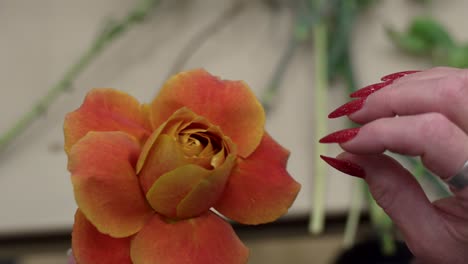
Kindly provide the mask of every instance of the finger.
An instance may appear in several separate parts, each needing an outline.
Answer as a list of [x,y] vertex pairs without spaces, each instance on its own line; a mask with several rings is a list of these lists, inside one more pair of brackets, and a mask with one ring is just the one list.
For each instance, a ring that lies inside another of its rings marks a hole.
[[439,215],[443,218],[444,222],[447,227],[447,232],[451,235],[453,239],[456,243],[450,246],[451,247],[449,251],[451,256],[458,256],[460,260],[449,262],[452,263],[465,263],[468,258],[468,251],[466,250],[468,247],[468,212],[466,204],[466,200],[460,199],[460,197],[447,197],[433,202],[433,206]]
[[463,233],[463,237],[468,238],[468,205],[467,200],[459,199],[459,197],[452,196],[450,197],[444,198],[433,202],[434,207],[440,212],[444,214],[444,215],[452,220],[455,224],[459,225],[458,230]]
[[68,264],[76,264],[76,261],[73,255],[70,255],[68,258]]
[[363,124],[379,118],[395,116],[410,115],[433,112],[438,112],[443,114],[465,131],[468,131],[468,119],[464,117],[468,114],[468,79],[466,74],[462,75],[448,75],[443,77],[418,80],[409,80],[390,85],[392,86],[382,89],[372,94],[366,98],[362,98],[362,107],[349,114],[349,118],[358,123]]
[[321,139],[320,143],[340,143],[342,148],[349,152],[357,154],[377,154],[382,153],[387,150],[405,155],[416,156],[420,156],[425,166],[437,175],[445,180],[456,174],[463,166],[468,157],[468,136],[458,127],[451,122],[444,116],[438,113],[429,113],[413,116],[406,116],[394,118],[382,118],[366,124],[360,128],[348,129],[333,133]]
[[365,172],[365,180],[369,186],[369,190],[376,201],[390,217],[398,228],[402,233],[409,248],[417,256],[425,256],[427,258],[433,258],[433,256],[427,256],[428,252],[439,256],[442,252],[437,252],[440,248],[435,247],[442,241],[451,241],[450,237],[445,228],[440,217],[424,193],[420,186],[411,174],[395,160],[383,154],[362,156],[344,152],[337,157],[339,160],[346,160],[362,167]]
[[450,74],[457,74],[462,70],[458,68],[448,67],[434,67],[432,68],[427,70],[416,72],[411,74],[407,74],[400,78],[396,79],[394,83],[404,82],[405,81],[418,80],[431,79],[438,78],[446,76]]
[[383,88],[387,87],[394,86],[403,82],[420,80],[433,79],[444,77],[450,74],[459,74],[462,70],[456,68],[444,67],[438,67],[423,71],[407,71],[399,72],[387,75],[381,78],[381,82],[372,84],[364,87],[350,94],[350,97],[357,98],[366,97],[375,92]]

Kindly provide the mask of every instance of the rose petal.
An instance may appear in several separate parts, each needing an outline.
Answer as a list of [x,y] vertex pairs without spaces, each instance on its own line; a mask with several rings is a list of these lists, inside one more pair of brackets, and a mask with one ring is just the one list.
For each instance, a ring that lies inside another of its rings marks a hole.
[[123,238],[113,238],[101,233],[87,220],[80,210],[77,210],[75,217],[75,221],[72,234],[72,242],[73,254],[75,259],[72,263],[82,263],[84,264],[89,263],[112,264],[132,264],[130,257],[130,247],[131,237]]
[[212,170],[208,170],[197,165],[189,164],[175,169],[161,176],[153,185],[146,195],[148,201],[157,212],[165,216],[177,219],[183,219],[196,216],[208,210],[212,207],[219,198],[223,191],[231,171],[235,163],[235,156],[229,155],[224,164],[219,167]]
[[224,134],[232,139],[238,147],[239,156],[246,157],[256,149],[260,142],[263,134],[265,121],[265,114],[261,105],[246,83],[239,81],[233,81],[221,80],[213,76],[204,70],[199,69],[177,74],[165,83],[158,95],[151,104],[151,119],[153,127],[157,128],[163,123],[178,109],[185,106],[193,111],[197,114],[205,117],[212,123],[220,127]]
[[[159,135],[152,146],[152,151],[147,154],[145,161],[145,165],[141,171],[139,177],[143,191],[147,193],[156,180],[164,174],[177,168],[183,165],[186,165],[187,163],[182,150],[177,146],[177,143],[174,139],[167,135]],[[141,161],[141,155],[140,158]]]
[[108,234],[114,237],[125,237],[136,233],[143,225],[152,211],[146,202],[135,173],[134,167],[140,151],[139,143],[124,132],[90,132],[75,144],[70,151],[68,168],[72,175],[72,180],[76,202],[81,210],[86,216],[101,233]]
[[234,232],[230,225],[211,211],[198,217],[174,222],[164,220],[161,216],[155,215],[136,236],[131,245],[131,258],[135,264],[151,264],[155,263],[162,264],[238,264],[247,263],[248,257],[248,250],[242,243]]
[[137,138],[142,144],[152,131],[148,120],[148,111],[147,106],[142,105],[133,97],[123,92],[112,89],[94,89],[89,92],[80,108],[70,113],[66,116],[64,124],[65,146],[65,150],[68,154],[73,145],[90,131],[123,131]]
[[197,215],[207,210],[212,207],[222,194],[225,188],[229,176],[236,162],[235,156],[229,155],[223,165],[214,170],[210,176],[201,180],[185,197],[179,204],[177,207],[177,216],[180,218],[186,218]]
[[270,222],[275,220],[287,212],[288,209],[292,204],[300,189],[300,185],[290,176],[286,170],[286,164],[290,153],[277,143],[266,133],[265,134],[260,145],[252,155],[247,159],[239,159],[230,176],[224,192],[215,207],[220,213],[231,219],[244,224],[260,224]]
[[237,150],[231,139],[223,135],[219,128],[210,123],[204,118],[197,115],[187,108],[184,107],[179,109],[149,137],[143,147],[137,163],[137,171],[144,193],[147,193],[156,180],[164,174],[184,165],[191,164],[199,165],[208,169],[219,166],[225,162],[225,151],[220,151],[217,155],[197,156],[187,156],[183,149],[184,145],[177,140],[181,132],[185,133],[193,131],[196,129],[187,129],[187,127],[194,126],[200,127],[195,131],[203,131],[208,138],[208,134],[219,137],[217,138],[223,141],[222,148],[231,154],[236,155]]
[[[172,135],[176,133],[179,128],[188,125],[186,120],[190,120],[191,116],[194,113],[185,108],[177,110],[168,120],[166,120],[163,124],[153,131],[153,132],[144,144],[137,163],[136,169],[137,175],[142,171],[144,166],[149,167],[144,169],[149,171],[148,174],[153,174],[151,167],[155,167],[155,169],[159,170],[159,164],[151,161],[154,157],[151,157],[151,151],[156,148],[154,145],[156,144],[159,137],[165,128],[169,127],[166,134]],[[148,177],[155,178],[152,175]],[[158,166],[154,166],[155,163]],[[164,152],[160,154],[165,154]],[[153,179],[153,183],[155,179]],[[159,177],[160,175],[156,176]],[[147,161],[149,159],[150,161]]]

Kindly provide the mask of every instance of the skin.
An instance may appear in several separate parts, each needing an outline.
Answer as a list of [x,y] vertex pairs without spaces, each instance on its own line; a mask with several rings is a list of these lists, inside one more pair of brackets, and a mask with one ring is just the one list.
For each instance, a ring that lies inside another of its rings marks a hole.
[[454,196],[433,202],[428,200],[421,187],[410,173],[395,160],[382,153],[387,150],[409,156],[420,156],[424,165],[442,180],[446,180],[457,173],[468,159],[468,70],[440,67],[405,76],[397,80],[392,84],[368,96],[362,108],[348,116],[351,120],[363,125],[355,137],[340,146],[346,151],[339,155],[338,159],[346,159],[362,167],[365,171],[365,180],[368,184],[372,195],[391,218],[401,231],[409,248],[421,263],[465,263],[468,259],[468,187],[458,190],[452,189]]

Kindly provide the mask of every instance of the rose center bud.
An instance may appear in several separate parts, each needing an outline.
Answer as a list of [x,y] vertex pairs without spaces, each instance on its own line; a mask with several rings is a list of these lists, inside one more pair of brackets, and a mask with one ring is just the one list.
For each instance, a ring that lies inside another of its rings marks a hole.
[[220,165],[220,162],[222,162],[227,154],[224,148],[222,140],[219,136],[207,131],[208,128],[192,128],[192,126],[199,126],[202,124],[193,124],[181,131],[178,136],[178,143],[181,145],[184,155],[188,162],[201,166],[207,169],[212,169]]
[[182,219],[198,215],[208,210],[217,201],[221,194],[237,158],[236,146],[229,137],[225,136],[219,127],[211,123],[203,117],[197,115],[185,107],[177,111],[151,135],[145,144],[137,164],[137,171],[142,187],[151,206],[159,213],[173,219]]
[[180,136],[179,137],[179,141],[184,147],[184,152],[187,157],[195,157],[197,156],[203,151],[207,144],[207,142],[204,142],[206,138],[200,137],[202,136],[196,134],[192,135],[188,134],[184,134]]

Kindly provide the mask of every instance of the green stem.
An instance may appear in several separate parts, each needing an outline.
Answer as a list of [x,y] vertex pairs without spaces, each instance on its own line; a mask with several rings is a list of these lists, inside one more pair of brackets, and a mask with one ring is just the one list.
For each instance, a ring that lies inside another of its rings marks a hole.
[[353,189],[350,208],[348,214],[344,235],[343,244],[345,248],[349,248],[354,245],[362,209],[363,199],[362,185],[365,184],[363,181],[354,181],[352,191]]
[[50,104],[64,91],[70,88],[71,84],[74,79],[92,59],[99,50],[96,45],[92,47],[94,48],[88,50],[84,56],[65,73],[64,77],[49,90],[46,95],[36,102],[30,111],[25,114],[6,132],[1,136],[0,141],[0,150],[4,147],[12,140],[24,130],[26,129],[31,122],[39,116],[46,111]]
[[[314,113],[316,118],[315,135],[317,139],[316,141],[327,132],[327,105],[328,99],[327,93],[328,85],[327,62],[327,27],[324,21],[320,21],[314,26],[313,32],[315,63],[315,90],[314,105],[315,109]],[[326,144],[316,144],[314,157],[316,157],[315,166],[313,193],[311,204],[312,206],[309,227],[309,231],[315,234],[318,234],[322,232],[324,228],[325,212],[324,208],[325,184],[325,176],[327,169],[325,163],[320,160],[319,156],[327,152]]]
[[438,180],[437,177],[430,173],[424,166],[421,161],[415,158],[411,157],[403,156],[405,158],[410,162],[413,166],[412,172],[418,180],[422,180],[424,179],[428,180],[431,185],[436,189],[438,195],[442,196],[443,197],[447,197],[451,195],[451,193],[446,189],[445,184]]
[[282,80],[290,63],[298,44],[294,37],[292,37],[282,55],[274,71],[274,73],[260,99],[262,103],[266,113],[272,112],[271,111],[278,95],[278,92],[281,86]]
[[[350,37],[352,33],[352,27],[353,27],[356,10],[356,5],[355,0],[342,0],[335,3],[335,9],[337,9],[337,16],[333,33],[330,37],[331,41],[329,51],[329,62],[328,66],[329,70],[329,78],[337,77],[341,72],[338,71],[348,70],[342,68],[347,68],[349,61],[345,61],[349,59],[349,51],[351,43]],[[347,73],[341,73],[345,75]],[[347,76],[343,76],[343,77],[347,78]]]
[[191,38],[176,58],[168,74],[168,78],[177,73],[181,71],[189,59],[194,55],[196,51],[200,49],[206,41],[224,28],[235,18],[242,12],[246,5],[246,2],[242,1],[234,1],[233,5],[227,9],[197,34]]
[[60,94],[70,88],[72,83],[87,66],[115,39],[126,31],[132,24],[143,21],[150,11],[159,1],[151,0],[141,0],[138,4],[121,22],[114,23],[101,33],[94,41],[77,62],[68,69],[60,80],[49,89],[47,93],[34,104],[30,111],[26,112],[17,122],[0,137],[0,150],[1,150],[16,137],[20,134],[38,117],[45,112]]
[[396,245],[394,236],[391,230],[385,230],[382,232],[381,239],[381,248],[383,255],[387,256],[391,256],[395,254],[396,249]]
[[418,179],[422,179],[420,178],[424,176],[425,170],[424,166],[421,161],[415,161],[415,164],[412,171],[413,171],[413,175]]
[[[366,184],[364,181],[355,181],[352,187],[353,195],[350,204],[350,208],[348,212],[343,241],[344,248],[348,248],[354,245],[359,224],[362,208],[363,201],[365,197],[365,192],[364,192]],[[342,74],[347,85],[347,93],[349,94],[356,90],[356,83],[351,62],[351,57],[349,51],[349,47],[347,46],[343,54],[343,65],[341,73]],[[349,122],[351,126],[356,126],[356,124]]]
[[369,199],[369,210],[371,221],[374,227],[378,232],[381,243],[381,250],[384,255],[394,255],[396,248],[395,241],[393,233],[393,222],[389,217],[383,210],[376,202],[372,197],[367,187],[366,187]]

